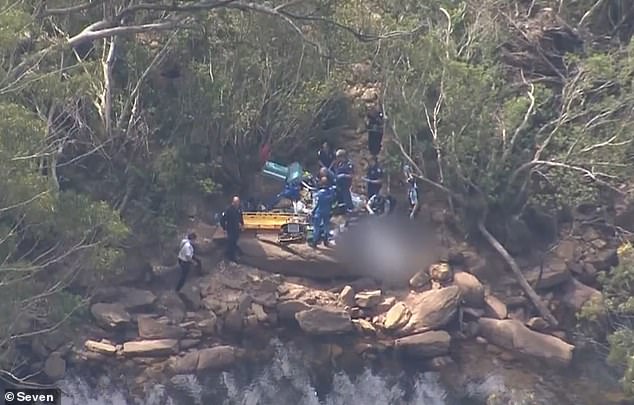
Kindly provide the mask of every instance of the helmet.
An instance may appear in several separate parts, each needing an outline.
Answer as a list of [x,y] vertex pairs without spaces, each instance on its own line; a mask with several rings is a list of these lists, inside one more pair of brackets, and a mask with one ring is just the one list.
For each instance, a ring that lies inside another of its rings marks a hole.
[[347,156],[346,155],[346,151],[343,149],[338,149],[336,152],[336,157],[338,158]]

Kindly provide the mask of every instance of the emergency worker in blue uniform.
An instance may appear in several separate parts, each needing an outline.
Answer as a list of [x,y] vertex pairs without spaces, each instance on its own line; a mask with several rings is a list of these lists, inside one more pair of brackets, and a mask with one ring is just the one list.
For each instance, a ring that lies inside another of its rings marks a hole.
[[332,204],[335,197],[335,191],[333,187],[329,185],[328,177],[321,177],[320,182],[320,187],[315,196],[315,205],[312,212],[313,238],[310,244],[313,248],[317,246],[319,242],[323,241],[324,246],[329,247],[329,230],[332,208]]
[[333,165],[333,169],[335,176],[335,180],[337,201],[341,204],[344,204],[347,211],[352,212],[354,207],[352,200],[351,191],[354,168],[352,162],[348,159],[346,151],[340,148],[336,153],[336,159]]
[[301,197],[302,178],[291,181],[291,182],[284,184],[284,189],[278,194],[276,196],[271,202],[268,207],[269,210],[273,209],[283,198],[287,198],[293,202],[299,201]]
[[382,186],[383,170],[379,164],[377,156],[373,156],[370,160],[370,164],[367,170],[366,176],[364,179],[367,183],[367,196],[368,200],[380,192]]

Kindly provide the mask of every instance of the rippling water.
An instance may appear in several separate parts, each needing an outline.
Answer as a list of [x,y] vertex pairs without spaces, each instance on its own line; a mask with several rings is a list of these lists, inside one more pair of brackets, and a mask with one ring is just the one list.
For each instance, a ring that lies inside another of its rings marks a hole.
[[79,378],[69,378],[61,385],[65,394],[63,405],[125,405],[129,404],[150,405],[335,405],[465,405],[482,404],[485,398],[492,393],[498,393],[506,398],[499,404],[512,405],[547,403],[553,400],[547,398],[543,401],[535,401],[528,392],[508,390],[501,376],[491,375],[482,381],[468,383],[464,390],[470,396],[470,400],[453,398],[441,383],[437,374],[429,372],[379,372],[368,369],[352,376],[342,372],[336,372],[326,386],[315,377],[302,358],[300,351],[278,343],[274,360],[264,366],[239,369],[230,372],[210,373],[201,376],[187,375],[174,376],[166,385],[145,386],[143,398],[132,399],[125,389],[117,389],[105,376],[100,379],[99,388]]

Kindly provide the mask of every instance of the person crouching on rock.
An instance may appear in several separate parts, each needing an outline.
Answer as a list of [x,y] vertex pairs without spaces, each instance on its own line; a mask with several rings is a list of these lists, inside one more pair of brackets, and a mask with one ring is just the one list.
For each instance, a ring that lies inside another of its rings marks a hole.
[[312,212],[313,238],[312,237],[311,247],[317,247],[318,243],[322,241],[325,247],[329,246],[329,229],[332,207],[335,196],[335,190],[329,184],[328,178],[324,176],[320,180],[320,188],[315,197],[315,205]]
[[237,262],[237,254],[240,250],[238,246],[238,242],[241,231],[244,225],[242,211],[240,207],[240,199],[238,196],[234,196],[230,205],[223,213],[220,222],[221,226],[226,233],[227,239],[226,250],[225,254],[227,259],[234,262]]
[[176,291],[180,291],[185,283],[193,262],[200,268],[201,264],[200,260],[196,257],[193,244],[197,238],[196,233],[192,232],[187,235],[187,237],[181,241],[178,257],[178,262],[181,272],[179,280],[176,287]]

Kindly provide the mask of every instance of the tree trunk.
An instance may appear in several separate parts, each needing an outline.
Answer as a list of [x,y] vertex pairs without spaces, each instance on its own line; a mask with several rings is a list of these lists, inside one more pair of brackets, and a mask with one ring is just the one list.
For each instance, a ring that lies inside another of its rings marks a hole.
[[503,246],[486,228],[483,217],[478,223],[478,228],[479,230],[487,241],[504,259],[510,267],[521,287],[532,302],[542,317],[554,327],[558,327],[558,322],[543,302],[540,297],[530,285],[522,273],[517,263]]

